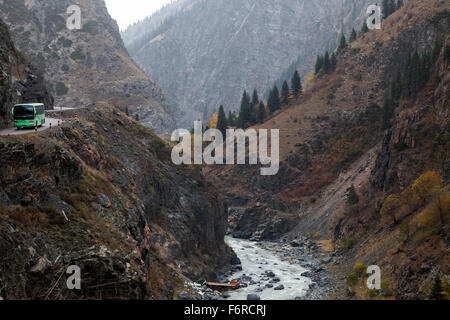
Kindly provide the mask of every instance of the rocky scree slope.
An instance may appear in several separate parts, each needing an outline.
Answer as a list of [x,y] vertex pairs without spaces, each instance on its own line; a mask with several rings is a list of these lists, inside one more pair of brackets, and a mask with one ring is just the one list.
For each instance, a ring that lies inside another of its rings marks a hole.
[[103,0],[83,0],[76,2],[81,10],[81,30],[69,30],[65,24],[69,16],[66,9],[75,3],[68,0],[34,1],[19,0],[15,1],[1,0],[0,5],[0,18],[4,20],[10,29],[13,40],[17,48],[30,58],[31,62],[43,70],[46,79],[50,83],[56,106],[76,107],[86,106],[94,102],[105,101],[124,110],[127,108],[132,116],[138,115],[144,124],[158,133],[167,134],[173,130],[174,124],[169,107],[160,89],[130,58],[122,42],[117,24],[109,15]]
[[[227,219],[226,207],[214,187],[204,180],[198,170],[188,167],[174,167],[170,160],[170,152],[165,143],[149,130],[110,105],[100,104],[79,113],[80,121],[49,130],[42,134],[0,138],[0,296],[7,299],[173,299],[179,290],[183,289],[185,279],[215,279],[221,269],[239,261],[224,242]],[[64,275],[69,264],[81,266],[82,287],[80,291],[67,289]]]
[[[299,222],[288,234],[278,236],[290,240],[306,235],[317,240],[333,241],[335,250],[336,274],[342,277],[343,290],[337,297],[347,292],[362,298],[393,296],[399,298],[426,298],[435,275],[447,277],[449,268],[448,229],[447,187],[449,182],[448,143],[444,141],[448,134],[448,111],[450,95],[448,89],[448,33],[450,22],[448,1],[411,1],[384,21],[382,30],[368,32],[339,53],[336,71],[328,75],[321,73],[316,75],[313,86],[287,108],[256,128],[280,128],[281,160],[280,173],[272,177],[260,177],[258,168],[246,166],[211,168],[205,170],[214,182],[223,187],[232,210],[244,207],[240,214],[234,215],[231,232],[248,221],[245,211],[255,207],[262,212],[277,210],[278,214],[261,224],[257,219],[251,226],[237,231],[250,237],[263,233],[266,226],[288,214]],[[416,50],[420,53],[432,50],[437,41],[443,45],[431,69],[428,81],[415,98],[405,98],[395,111],[389,128],[385,130],[383,123],[383,102],[385,95],[391,92],[391,84],[397,72],[403,68],[408,56]],[[391,194],[407,197],[404,193],[425,173],[435,171],[440,177],[441,206],[432,201],[403,207],[395,224],[379,214],[386,199]],[[382,267],[386,292],[347,291],[346,279],[357,261],[370,265],[376,264]],[[347,204],[347,194],[353,184],[360,198],[358,205]],[[439,220],[427,212],[443,212]]]
[[243,90],[252,90],[256,87],[260,93],[265,92],[285,69],[300,56],[301,64],[300,70],[302,77],[313,68],[317,54],[323,54],[325,48],[335,48],[342,31],[347,33],[352,26],[359,30],[368,5],[371,1],[363,0],[351,1],[333,0],[324,2],[319,0],[243,0],[192,0],[177,2],[146,20],[131,27],[121,34],[131,55],[138,65],[160,85],[169,101],[180,109],[176,115],[177,124],[188,129],[192,128],[194,120],[208,120],[221,104],[228,110],[234,110],[238,107]]
[[52,108],[53,104],[53,97],[49,91],[41,73],[35,66],[31,65],[23,55],[15,48],[10,36],[7,26],[0,20],[0,90],[2,94],[0,98],[0,128],[6,127],[11,125],[11,109],[14,104],[26,102],[40,102],[45,104],[48,108]]

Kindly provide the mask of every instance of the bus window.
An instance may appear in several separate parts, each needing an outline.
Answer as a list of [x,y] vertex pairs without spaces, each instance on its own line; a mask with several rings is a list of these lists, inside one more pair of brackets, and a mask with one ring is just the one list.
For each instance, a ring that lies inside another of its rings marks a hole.
[[33,120],[34,118],[34,110],[33,106],[15,106],[14,111],[14,120]]

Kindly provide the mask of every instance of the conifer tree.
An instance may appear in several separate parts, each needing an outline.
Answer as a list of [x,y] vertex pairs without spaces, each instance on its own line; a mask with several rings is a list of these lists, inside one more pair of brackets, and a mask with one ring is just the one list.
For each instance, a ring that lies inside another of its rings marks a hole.
[[390,14],[389,3],[388,1],[390,0],[383,0],[382,5],[382,15],[385,20]]
[[354,185],[352,185],[347,195],[347,203],[350,205],[354,205],[358,203],[359,201],[359,197],[355,189]]
[[357,34],[355,30],[355,29],[352,28],[350,39],[349,41],[352,42],[356,40],[357,38]]
[[256,87],[253,92],[252,100],[252,104],[253,106],[257,106],[257,105],[259,102],[259,98],[258,93]]
[[258,114],[257,119],[258,123],[263,123],[265,121],[266,115],[266,111],[265,106],[263,102],[260,102],[258,109]]
[[434,300],[442,300],[443,298],[444,297],[442,292],[444,291],[440,277],[437,275],[436,274],[433,284],[429,297],[429,299]]
[[301,79],[297,70],[295,70],[294,74],[291,81],[292,90],[295,97],[297,97],[302,91],[302,86]]
[[228,126],[235,126],[235,116],[234,112],[229,111],[227,121]]
[[315,66],[315,72],[316,74],[319,73],[323,66],[323,58],[320,54],[319,56],[318,54]]
[[342,33],[341,35],[339,47],[340,50],[344,49],[346,46],[346,39],[344,34]]
[[217,129],[221,131],[221,132],[224,136],[226,135],[226,131],[228,126],[226,116],[224,111],[224,107],[221,105],[218,112],[218,116]]
[[336,54],[333,52],[330,59],[331,69],[334,71],[335,70],[337,65],[337,61]]
[[245,90],[242,97],[240,111],[238,121],[238,127],[241,128],[246,128],[249,123],[250,117],[250,99],[246,91]]
[[329,73],[331,69],[331,64],[329,54],[327,50],[324,57],[324,59],[323,68],[325,73]]
[[365,20],[364,22],[361,29],[361,34],[364,34],[368,32],[369,30],[368,25],[367,27],[367,23]]
[[396,0],[389,0],[388,3],[389,16],[390,15],[392,14],[396,11],[397,5],[395,1]]
[[281,95],[281,103],[284,105],[288,105],[289,101],[289,94],[290,90],[287,81],[284,81],[282,86]]
[[280,109],[280,101],[279,92],[277,86],[275,85],[273,89],[271,91],[270,96],[269,94],[268,105],[269,111],[272,113]]

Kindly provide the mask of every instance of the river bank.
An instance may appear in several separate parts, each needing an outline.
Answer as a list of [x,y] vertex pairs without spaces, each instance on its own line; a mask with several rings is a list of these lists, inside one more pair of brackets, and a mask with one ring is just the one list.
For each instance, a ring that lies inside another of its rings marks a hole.
[[235,251],[242,263],[242,271],[232,274],[229,279],[235,279],[249,286],[231,293],[231,299],[243,299],[248,297],[244,294],[256,294],[263,300],[322,300],[327,298],[327,294],[335,289],[335,281],[325,266],[333,262],[334,258],[322,252],[317,244],[305,238],[289,242],[282,240],[274,242],[253,242],[246,240],[227,238],[226,241]]
[[196,283],[189,284],[190,288],[197,293],[195,297],[187,295],[186,292],[182,292],[181,299],[204,300],[322,300],[327,299],[329,294],[336,290],[336,281],[329,271],[327,267],[337,261],[332,253],[321,250],[322,244],[318,244],[305,238],[297,239],[293,241],[280,240],[272,242],[254,241],[226,237],[226,242],[236,253],[242,263],[234,267],[221,277],[220,283],[228,283],[232,280],[236,280],[243,286],[239,289],[226,292],[218,292]]

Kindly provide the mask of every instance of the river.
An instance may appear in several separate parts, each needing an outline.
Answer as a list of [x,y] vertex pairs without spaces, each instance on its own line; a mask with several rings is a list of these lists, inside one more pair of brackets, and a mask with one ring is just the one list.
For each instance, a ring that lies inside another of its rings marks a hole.
[[[248,287],[228,292],[231,300],[247,300],[247,294],[257,294],[263,300],[290,300],[303,297],[307,292],[312,281],[310,278],[302,277],[301,274],[309,270],[299,265],[283,260],[274,252],[261,247],[259,243],[227,237],[226,242],[234,251],[238,256],[242,264],[242,270],[232,275],[229,279],[241,279],[241,282],[248,282]],[[281,285],[285,287],[281,290],[274,289]],[[274,272],[273,273],[268,275],[268,271]]]

